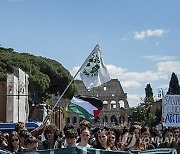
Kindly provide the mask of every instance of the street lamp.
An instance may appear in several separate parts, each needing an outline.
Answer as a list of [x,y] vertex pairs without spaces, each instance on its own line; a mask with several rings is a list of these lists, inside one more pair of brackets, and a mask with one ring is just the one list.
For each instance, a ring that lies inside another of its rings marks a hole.
[[164,97],[164,92],[162,88],[158,88],[158,97],[160,98]]
[[158,88],[158,96],[159,98],[163,98],[165,95],[165,91],[169,88],[162,89],[164,88]]

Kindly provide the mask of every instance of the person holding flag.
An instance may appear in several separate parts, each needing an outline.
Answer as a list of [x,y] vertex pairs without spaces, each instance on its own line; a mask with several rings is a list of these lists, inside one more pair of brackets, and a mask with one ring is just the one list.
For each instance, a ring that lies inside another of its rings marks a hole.
[[[106,67],[103,61],[102,57],[101,48],[99,44],[97,44],[91,53],[84,62],[75,75],[63,92],[57,101],[49,114],[50,116],[53,112],[53,111],[56,107],[60,101],[71,84],[74,80],[76,76],[80,73],[80,76],[84,84],[87,89],[90,89],[94,87],[97,87],[111,80],[110,79],[110,78]],[[99,113],[102,108],[100,104],[102,103],[96,104],[98,105],[97,107],[95,102],[95,104],[90,103],[88,107],[91,105],[91,109],[87,112],[83,112],[86,111],[87,111],[86,109],[83,111],[81,109],[81,117],[82,117],[84,113],[89,113],[83,116],[89,120],[90,121],[92,121]],[[47,115],[43,122],[44,123],[48,122],[49,116],[48,117]],[[70,108],[74,108],[76,106],[71,106],[73,105],[71,102]],[[84,104],[82,103],[81,103],[85,108],[85,104],[87,105],[87,103]],[[77,98],[73,98],[71,101],[75,99]]]

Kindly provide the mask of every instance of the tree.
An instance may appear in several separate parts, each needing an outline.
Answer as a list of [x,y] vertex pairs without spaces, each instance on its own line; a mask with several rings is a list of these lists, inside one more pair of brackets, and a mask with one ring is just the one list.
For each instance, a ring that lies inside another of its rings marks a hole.
[[[69,71],[63,67],[60,63],[54,60],[39,56],[35,56],[28,53],[19,53],[10,48],[6,48],[0,47],[0,82],[7,81],[7,74],[9,73],[13,73],[13,67],[17,67],[22,69],[24,71],[29,75],[29,92],[31,96],[36,91],[38,94],[39,99],[41,102],[41,98],[49,96],[51,94],[57,95],[62,93],[68,84],[72,79],[72,77]],[[77,87],[74,82],[73,82],[65,94],[64,97],[71,99],[76,92],[77,91]]]
[[155,114],[150,112],[153,101],[154,103],[153,91],[151,87],[150,83],[146,85],[145,92],[145,98],[141,100],[144,101],[137,106],[139,107],[136,107],[133,111],[132,120],[135,121],[142,122],[140,123],[144,126],[153,126],[154,124],[155,118]]
[[148,84],[147,85],[145,89],[145,100],[144,101],[148,103],[149,102],[154,102],[153,93],[150,83]]
[[176,95],[180,95],[180,88],[178,79],[176,74],[173,72],[171,78],[169,85],[169,88],[167,94]]
[[156,108],[155,113],[155,122],[154,120],[156,126],[161,120],[162,116],[162,105],[160,108]]

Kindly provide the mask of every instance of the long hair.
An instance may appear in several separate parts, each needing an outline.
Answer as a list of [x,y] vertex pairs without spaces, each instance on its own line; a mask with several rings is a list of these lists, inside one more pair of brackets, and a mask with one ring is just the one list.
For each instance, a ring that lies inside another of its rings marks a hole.
[[59,131],[57,127],[53,124],[46,126],[45,131],[44,129],[44,134],[46,141],[47,139],[47,134],[50,132],[54,133],[54,140],[56,141],[58,139]]
[[108,136],[108,141],[106,142],[108,142],[111,149],[112,150],[118,150],[117,143],[117,139],[116,135],[117,135],[113,130],[109,130],[108,133],[108,135],[111,135],[109,134],[114,135],[115,139],[115,141],[113,145],[110,141],[110,138]]
[[13,140],[12,139],[14,136],[18,138],[19,142],[18,149],[18,151],[21,151],[21,147],[19,134],[15,131],[12,131],[9,136],[8,145],[8,150],[12,152],[14,151],[14,148],[12,144]]
[[[108,130],[106,129],[101,129],[96,133],[95,138],[96,139],[95,144],[97,146],[102,146],[100,142],[99,143],[98,134],[102,132],[103,132],[107,135],[105,136],[108,136]],[[107,141],[107,145],[109,146],[108,139]]]

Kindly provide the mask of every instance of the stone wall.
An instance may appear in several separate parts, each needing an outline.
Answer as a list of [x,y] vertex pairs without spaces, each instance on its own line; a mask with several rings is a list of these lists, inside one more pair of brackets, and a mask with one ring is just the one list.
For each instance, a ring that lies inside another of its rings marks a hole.
[[[132,112],[129,106],[127,99],[127,94],[125,93],[124,92],[122,87],[120,83],[117,79],[112,79],[112,80],[102,85],[103,86],[96,87],[88,91],[81,80],[75,80],[75,84],[76,83],[78,87],[78,91],[77,95],[92,96],[96,97],[103,101],[103,109],[100,114],[99,117],[99,119],[93,124],[98,125],[104,125],[108,126],[117,125],[125,126],[129,124],[130,124]],[[83,119],[77,115],[69,110],[68,109],[66,123],[72,123],[76,126],[78,127],[79,126],[79,122]]]

